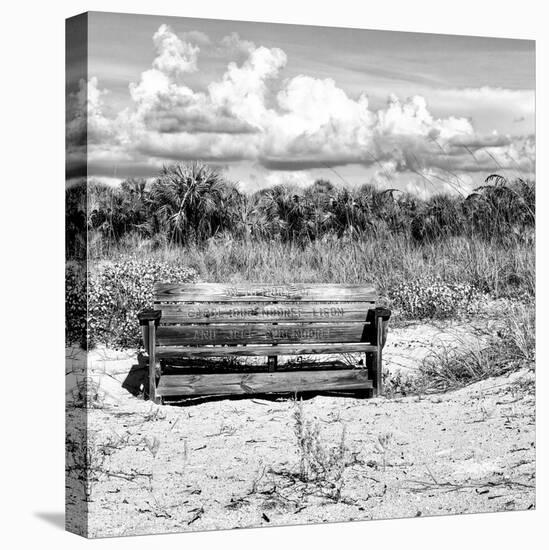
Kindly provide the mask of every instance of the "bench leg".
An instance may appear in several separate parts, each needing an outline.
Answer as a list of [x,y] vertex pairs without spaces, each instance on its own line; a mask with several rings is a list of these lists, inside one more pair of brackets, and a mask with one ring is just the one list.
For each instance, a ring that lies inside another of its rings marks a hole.
[[377,354],[374,352],[365,352],[365,362],[367,369],[368,374],[368,378],[372,381],[373,385],[373,389],[368,391],[371,391],[371,396],[375,397],[378,395],[377,388],[378,379],[377,374]]
[[270,372],[274,372],[277,368],[277,361],[278,357],[276,356],[268,356],[267,360],[269,361],[267,363],[268,367],[268,371]]
[[373,395],[374,397],[382,395],[383,388],[382,385],[382,352],[384,336],[383,332],[384,330],[384,323],[382,317],[376,317],[376,352],[366,352],[365,357],[366,365],[369,378],[373,383]]
[[[277,370],[278,358],[277,356],[268,356],[267,359],[268,370],[269,372],[273,372]],[[278,323],[273,323],[273,325],[278,325]],[[272,346],[274,347],[277,345],[275,344]]]
[[384,322],[382,318],[378,317],[376,320],[377,330],[377,341],[376,364],[376,380],[375,387],[376,395],[378,396],[382,395],[383,390],[382,373],[382,354],[384,334],[383,335],[384,326]]
[[376,365],[376,374],[377,378],[376,385],[376,389],[377,395],[383,395],[383,370],[382,366],[383,344],[383,320],[379,319],[377,323],[377,342]]
[[149,333],[148,337],[149,371],[149,400],[158,403],[159,401],[156,395],[156,346],[155,323],[154,319],[148,322],[148,329]]

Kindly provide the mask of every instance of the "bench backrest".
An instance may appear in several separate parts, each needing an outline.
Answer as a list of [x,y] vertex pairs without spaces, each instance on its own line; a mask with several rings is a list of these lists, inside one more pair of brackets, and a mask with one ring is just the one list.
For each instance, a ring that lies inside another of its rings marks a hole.
[[155,289],[154,308],[163,313],[155,334],[158,346],[196,346],[230,344],[348,343],[375,342],[375,290],[372,286],[327,284],[301,284],[283,285],[261,284],[156,284]]

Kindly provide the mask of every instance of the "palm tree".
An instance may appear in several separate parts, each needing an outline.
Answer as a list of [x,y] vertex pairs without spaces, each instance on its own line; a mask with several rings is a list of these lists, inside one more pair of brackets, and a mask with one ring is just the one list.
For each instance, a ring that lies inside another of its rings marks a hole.
[[533,182],[528,182],[521,179],[511,182],[504,177],[496,174],[492,174],[486,178],[484,185],[476,189],[474,193],[470,194],[464,202],[463,207],[464,215],[475,230],[486,239],[495,238],[502,241],[506,241],[514,235],[529,234],[535,225],[535,186]]
[[217,227],[214,218],[222,199],[222,191],[223,179],[215,168],[201,162],[197,161],[187,164],[177,164],[163,167],[160,175],[151,187],[151,204],[154,215],[158,218],[161,226],[167,231],[170,241],[182,244],[191,241],[202,240],[214,234]]
[[266,191],[260,193],[259,206],[263,211],[266,219],[270,227],[271,235],[279,235],[285,240],[297,242],[301,242],[308,237],[310,237],[308,221],[312,219],[311,211],[313,207],[304,195],[298,188],[281,184],[274,187]]

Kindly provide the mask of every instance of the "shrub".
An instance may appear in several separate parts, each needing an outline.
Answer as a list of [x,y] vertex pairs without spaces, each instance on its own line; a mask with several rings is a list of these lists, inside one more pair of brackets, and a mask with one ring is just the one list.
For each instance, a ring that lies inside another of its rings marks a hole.
[[531,306],[515,306],[507,311],[503,326],[485,343],[479,342],[475,345],[465,345],[454,348],[447,346],[428,355],[420,366],[415,388],[421,388],[425,391],[446,391],[461,387],[471,383],[491,377],[501,376],[524,369],[535,369],[535,320],[534,311]]
[[535,317],[535,309],[533,304],[525,303],[527,304],[516,305],[508,310],[504,328],[496,335],[505,343],[505,347],[509,359],[522,365],[533,366],[535,362],[536,342]]
[[357,459],[347,446],[345,426],[343,427],[339,444],[331,447],[326,445],[321,438],[319,425],[305,418],[302,401],[299,401],[294,412],[294,429],[299,457],[299,469],[298,480],[310,486],[313,492],[339,502],[344,483],[344,474],[347,468],[355,463]]
[[[153,290],[155,282],[187,283],[196,281],[196,273],[191,269],[153,260],[140,260],[132,258],[102,265],[95,270],[88,272],[87,294],[85,288],[85,278],[67,270],[67,305],[66,332],[68,342],[86,342],[90,348],[99,343],[118,349],[140,346],[141,333],[137,317],[138,311],[153,306]],[[88,300],[87,309],[87,317],[82,315],[82,306],[85,310],[86,295]],[[82,332],[87,328],[86,339]],[[87,318],[87,323],[82,324],[82,320]]]
[[398,284],[389,294],[394,306],[398,309],[403,316],[409,318],[446,318],[459,313],[471,313],[476,310],[482,297],[480,292],[472,285],[468,283],[449,283],[435,277],[431,279],[404,281]]
[[65,276],[65,295],[66,339],[67,345],[73,343],[77,343],[83,347],[86,345],[86,315],[87,311],[86,296],[86,272],[78,262],[66,265]]
[[432,352],[427,356],[419,367],[418,378],[418,386],[422,387],[425,392],[435,392],[452,390],[486,378],[502,375],[513,370],[513,366],[497,347],[503,344],[495,341],[483,346],[479,345],[464,348],[460,347],[456,348],[448,346]]
[[408,371],[397,370],[395,373],[387,369],[383,369],[382,375],[383,379],[383,388],[384,396],[388,398],[392,398],[400,395],[404,396],[422,392],[425,389],[421,387],[421,380],[418,379],[417,373]]

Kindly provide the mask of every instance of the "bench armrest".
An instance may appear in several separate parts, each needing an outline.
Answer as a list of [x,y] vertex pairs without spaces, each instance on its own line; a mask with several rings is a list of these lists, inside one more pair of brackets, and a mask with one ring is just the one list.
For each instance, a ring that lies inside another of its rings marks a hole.
[[158,326],[159,322],[161,318],[162,310],[146,309],[138,313],[138,318],[141,325],[147,325],[149,321],[155,321],[155,326]]
[[[377,343],[383,348],[386,342],[388,330],[388,322],[391,316],[391,310],[387,308],[383,307],[376,307],[375,311],[376,325],[379,323],[381,324],[381,335],[379,331],[376,339]],[[379,342],[379,337],[381,337],[381,342]]]
[[376,319],[380,318],[385,322],[387,322],[391,316],[391,310],[387,308],[383,307],[376,307],[375,309],[375,313]]

